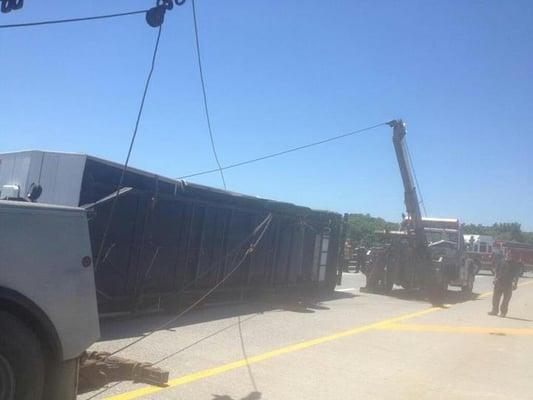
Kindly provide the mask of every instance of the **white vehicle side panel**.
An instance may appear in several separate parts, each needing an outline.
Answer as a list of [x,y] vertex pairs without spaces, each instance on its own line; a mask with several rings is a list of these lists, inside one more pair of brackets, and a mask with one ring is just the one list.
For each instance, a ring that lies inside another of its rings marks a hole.
[[99,325],[96,301],[93,266],[82,267],[82,258],[91,255],[88,226],[85,211],[78,208],[38,205],[29,203],[0,201],[0,286],[11,289],[27,297],[43,310],[55,327],[61,342],[63,359],[75,358],[99,338]]

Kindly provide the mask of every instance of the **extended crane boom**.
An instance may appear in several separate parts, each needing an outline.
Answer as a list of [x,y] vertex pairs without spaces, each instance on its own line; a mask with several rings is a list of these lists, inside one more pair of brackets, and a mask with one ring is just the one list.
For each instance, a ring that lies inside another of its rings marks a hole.
[[406,131],[404,122],[400,119],[387,122],[393,129],[393,142],[396,155],[404,188],[404,200],[406,208],[406,212],[407,216],[403,222],[406,229],[414,231],[420,244],[425,244],[425,236],[423,230],[422,218],[418,196],[409,159],[405,141]]

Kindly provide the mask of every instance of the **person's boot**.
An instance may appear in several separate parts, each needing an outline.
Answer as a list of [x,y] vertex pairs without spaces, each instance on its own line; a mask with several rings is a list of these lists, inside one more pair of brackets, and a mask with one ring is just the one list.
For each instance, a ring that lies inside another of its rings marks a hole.
[[489,315],[495,316],[498,315],[498,312],[494,310],[490,310],[492,311],[488,312],[488,316]]

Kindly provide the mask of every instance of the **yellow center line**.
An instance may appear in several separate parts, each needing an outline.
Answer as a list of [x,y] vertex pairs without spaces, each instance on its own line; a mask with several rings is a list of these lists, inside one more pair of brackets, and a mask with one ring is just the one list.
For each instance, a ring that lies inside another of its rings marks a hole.
[[[170,380],[166,387],[148,386],[120,394],[105,398],[105,400],[128,400],[135,399],[167,389],[183,385],[209,377],[217,375],[253,364],[298,351],[343,338],[355,335],[372,330],[380,330],[398,326],[410,326],[399,323],[413,318],[449,308],[449,304],[442,307],[433,307],[412,313],[406,314],[332,334],[286,346],[254,356],[225,364],[212,368],[199,371]],[[492,291],[479,294],[478,298],[486,297],[491,295]],[[533,283],[533,281],[520,284],[522,286]]]
[[253,364],[273,358],[282,355],[291,353],[343,338],[379,328],[384,325],[396,323],[444,309],[439,307],[433,307],[423,310],[403,315],[347,330],[294,344],[283,347],[254,356],[225,364],[220,366],[200,371],[170,380],[166,387],[147,386],[139,389],[106,398],[105,400],[126,400],[135,399],[146,395],[155,393],[168,388],[175,387],[193,382],[198,380],[217,375],[246,366],[248,364]]
[[434,325],[428,324],[400,324],[392,323],[375,328],[381,330],[404,331],[409,332],[421,332],[444,333],[460,333],[483,334],[506,335],[533,335],[533,328],[512,328],[465,326]]

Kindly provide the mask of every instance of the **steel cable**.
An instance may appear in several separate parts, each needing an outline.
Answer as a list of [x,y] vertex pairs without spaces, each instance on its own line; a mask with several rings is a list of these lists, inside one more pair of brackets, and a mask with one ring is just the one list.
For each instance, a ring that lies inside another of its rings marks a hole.
[[[276,157],[308,148],[344,138],[386,125],[388,124],[384,122],[364,128],[328,138],[322,140],[291,148],[278,152],[269,154],[252,159],[239,162],[225,166],[221,166],[221,170],[225,170],[238,167]],[[220,171],[220,168],[203,171],[178,177],[177,179],[184,179],[192,177],[204,175]]]
[[[260,235],[253,244],[249,246],[247,251],[241,260],[223,279],[224,281],[240,267],[248,255],[253,252],[271,223],[272,217],[270,213],[263,221],[256,226],[251,234],[234,250],[224,257],[225,259],[233,255],[242,248],[243,244],[254,236],[263,228]],[[172,318],[157,328],[144,335],[132,342],[113,352],[110,356],[115,355],[143,340],[157,331],[163,329],[170,324],[174,322],[191,310],[199,303],[205,299],[210,294],[224,282],[219,282],[215,287],[180,314]],[[258,315],[258,313],[247,318],[242,322],[239,317],[238,322],[233,323],[210,334],[174,352],[166,355],[152,364],[157,365],[194,346],[229,329],[234,326],[239,325],[239,330],[242,323]],[[88,400],[98,397],[121,383],[117,382],[109,385],[91,396]],[[190,285],[196,282],[192,281],[182,289],[180,293],[184,292]],[[206,271],[203,275],[213,270],[218,264]]]
[[254,229],[254,235],[258,234],[257,238],[248,248],[240,259],[230,271],[218,282],[196,301],[181,312],[156,328],[152,330],[148,333],[138,338],[126,345],[125,345],[111,353],[110,356],[115,355],[136,344],[146,339],[156,332],[165,328],[185,315],[208,297],[219,287],[232,276],[235,271],[239,268],[246,259],[255,249],[262,239],[265,233],[268,229],[272,220],[272,214],[270,214]]
[[[204,271],[194,279],[189,282],[183,286],[177,294],[178,296],[182,294],[195,284],[196,284],[197,280],[202,278],[210,273],[219,267],[223,263],[231,257],[233,257],[233,261],[230,263],[233,263],[236,257],[239,250],[242,250],[243,246],[254,236],[261,227],[264,222],[262,222],[255,228],[253,232],[244,239],[232,250],[212,266]],[[152,266],[149,267],[151,270]],[[142,292],[139,294],[142,295]]]
[[134,15],[146,13],[150,9],[141,10],[126,12],[95,16],[64,19],[41,21],[22,23],[0,25],[0,29],[11,28],[31,27],[36,26],[48,25],[78,22],[97,20],[121,17]]
[[192,11],[194,27],[195,39],[197,54],[197,60],[202,89],[204,108],[207,124],[210,140],[212,151],[220,174],[224,189],[227,190],[226,182],[222,167],[219,159],[213,135],[210,115],[207,98],[205,81],[202,64],[197,20],[196,13],[195,1],[192,0]]
[[[154,366],[158,365],[191,348],[230,329],[230,328],[234,327],[260,315],[263,312],[261,312],[249,316],[243,319],[241,319],[237,322],[233,322],[207,335],[202,337],[187,345],[169,354],[150,364]],[[108,385],[91,396],[87,400],[94,399],[114,388],[122,382],[120,381]]]
[[146,81],[136,119],[135,127],[131,139],[126,159],[122,169],[120,178],[115,191],[115,196],[111,205],[110,213],[105,227],[100,246],[95,263],[95,270],[98,269],[101,257],[113,218],[119,196],[119,193],[123,185],[125,176],[135,141],[146,98],[153,72],[155,67],[162,29],[162,25],[159,25],[158,32],[153,52],[151,66]]
[[408,144],[406,139],[404,139],[408,157],[409,159],[409,163],[413,172],[413,176],[415,181],[415,185],[417,189],[418,195],[419,193],[420,199],[419,204],[422,205],[423,210],[424,212],[424,216],[428,217],[427,216],[427,212],[425,204],[421,190],[419,185],[415,168],[413,163],[411,154],[409,149]]

